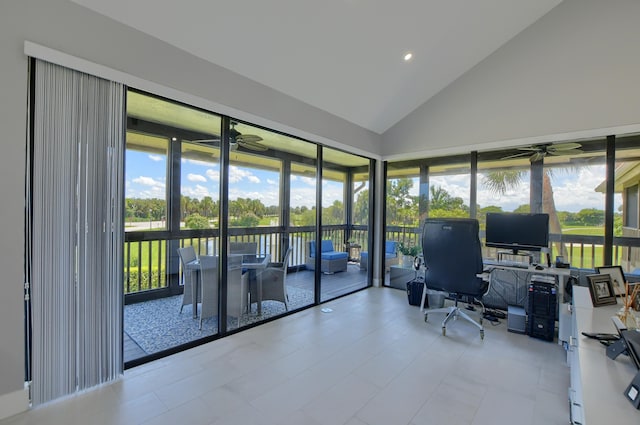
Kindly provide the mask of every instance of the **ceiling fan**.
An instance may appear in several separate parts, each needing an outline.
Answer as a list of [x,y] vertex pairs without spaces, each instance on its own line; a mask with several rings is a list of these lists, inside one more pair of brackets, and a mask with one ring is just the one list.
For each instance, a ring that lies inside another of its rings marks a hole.
[[[258,135],[248,134],[243,134],[236,130],[235,127],[237,123],[231,121],[231,127],[229,133],[229,139],[230,150],[235,150],[239,147],[254,151],[260,151],[262,152],[268,150],[268,147],[260,143],[258,143],[264,139]],[[193,142],[204,144],[211,144],[220,147],[220,138],[193,140]]]
[[544,157],[549,156],[569,155],[582,152],[580,143],[568,142],[568,143],[552,144],[535,145],[528,147],[521,147],[516,149],[524,152],[504,157],[501,159],[508,159],[526,156],[528,156],[531,163],[542,160]]

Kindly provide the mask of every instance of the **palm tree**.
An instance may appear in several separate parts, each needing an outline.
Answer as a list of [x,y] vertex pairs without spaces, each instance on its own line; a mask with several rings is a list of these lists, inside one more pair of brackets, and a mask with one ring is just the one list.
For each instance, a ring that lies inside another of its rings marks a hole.
[[[482,182],[491,191],[497,194],[504,195],[509,189],[517,189],[522,182],[525,172],[518,170],[507,170],[505,171],[493,171],[489,172],[483,177]],[[562,229],[555,205],[551,180],[552,174],[551,170],[547,169],[542,174],[542,206],[543,212],[549,214],[549,227],[550,233],[557,234],[562,234]],[[557,242],[556,247],[558,255],[567,256],[566,248],[563,243]]]

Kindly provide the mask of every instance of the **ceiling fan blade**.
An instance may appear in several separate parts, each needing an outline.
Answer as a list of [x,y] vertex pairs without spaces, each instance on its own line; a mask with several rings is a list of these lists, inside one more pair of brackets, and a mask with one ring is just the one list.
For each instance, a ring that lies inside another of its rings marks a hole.
[[262,140],[263,140],[262,137],[255,135],[248,134],[246,135],[240,134],[235,137],[236,141],[241,142],[245,142],[249,143],[258,142]]
[[516,149],[523,151],[539,151],[543,148],[539,146],[529,146],[527,147],[519,147]]
[[529,152],[523,152],[521,153],[515,154],[507,156],[500,158],[502,160],[515,158],[527,156],[529,155]]
[[549,146],[547,149],[549,151],[553,150],[554,151],[574,150],[582,147],[581,144],[573,142],[570,142],[566,143],[562,143],[554,145]]
[[212,144],[219,143],[221,139],[217,138],[215,139],[204,139],[192,140],[191,142],[195,143],[208,144]]
[[545,152],[535,152],[529,159],[531,163],[537,162],[541,160],[545,157]]
[[263,152],[269,149],[268,148],[268,147],[255,141],[250,141],[238,140],[238,144],[242,147],[250,150]]
[[562,150],[558,151],[554,150],[549,150],[547,153],[554,156],[570,155],[583,153],[585,152],[580,149],[573,149],[569,150]]

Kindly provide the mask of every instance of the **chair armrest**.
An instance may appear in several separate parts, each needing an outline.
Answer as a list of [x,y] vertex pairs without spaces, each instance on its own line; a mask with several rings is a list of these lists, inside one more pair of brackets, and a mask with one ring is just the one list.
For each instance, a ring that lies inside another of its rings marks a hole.
[[490,279],[490,275],[491,271],[489,270],[484,270],[482,273],[476,274],[476,277],[480,278],[485,281],[489,281]]

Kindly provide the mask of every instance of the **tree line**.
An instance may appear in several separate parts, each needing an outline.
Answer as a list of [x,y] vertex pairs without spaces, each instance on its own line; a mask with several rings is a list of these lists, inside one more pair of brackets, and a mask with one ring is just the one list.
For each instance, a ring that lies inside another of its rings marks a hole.
[[[187,228],[196,229],[208,228],[214,226],[219,214],[219,202],[207,196],[200,199],[182,195],[180,209],[181,219]],[[278,217],[280,213],[280,207],[275,205],[265,206],[260,200],[247,198],[238,198],[229,202],[229,209],[230,225],[236,227],[254,227],[259,225],[261,220],[266,217]],[[125,221],[130,222],[166,220],[166,201],[155,198],[126,198],[125,203]],[[290,209],[292,226],[313,226],[316,221],[316,207],[297,206]],[[326,225],[344,224],[345,220],[344,216],[345,210],[343,202],[336,200],[330,205],[322,209],[322,222]],[[358,194],[354,209],[355,213],[355,224],[367,224],[368,202],[368,191],[364,190]]]

